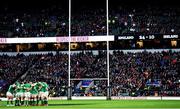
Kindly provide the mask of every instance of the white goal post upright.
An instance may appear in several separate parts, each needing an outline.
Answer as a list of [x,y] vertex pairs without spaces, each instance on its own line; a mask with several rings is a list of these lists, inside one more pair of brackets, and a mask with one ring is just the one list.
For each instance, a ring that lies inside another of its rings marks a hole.
[[[107,32],[106,36],[107,48],[107,78],[91,78],[93,80],[107,80],[107,100],[111,100],[111,90],[110,86],[109,67],[109,40],[110,42],[109,35],[109,14],[108,10],[109,12],[108,8],[109,8],[108,6],[109,0],[106,0],[106,22]],[[71,58],[71,49],[70,44],[71,46],[71,7],[72,3],[71,5],[71,0],[69,0],[69,31],[68,44],[69,42],[68,46],[69,44],[68,51],[68,91],[67,100],[71,100],[72,98],[72,93],[71,80],[79,80],[79,79],[73,78],[71,79],[70,73],[71,75],[71,62],[70,64]],[[80,80],[86,80],[91,79],[89,78],[81,78]]]
[[[110,75],[109,68],[109,42],[107,39],[107,81],[108,79],[107,84],[107,100],[110,100],[111,98],[111,91],[110,84],[110,80],[109,73]],[[106,0],[106,21],[107,27],[106,25],[107,29],[106,28],[107,31],[107,38],[109,35],[109,0]]]
[[71,89],[72,91],[71,87],[70,78],[70,72],[71,62],[70,64],[71,56],[71,50],[70,46],[71,42],[71,0],[69,0],[69,35],[68,44],[69,42],[68,46],[69,44],[68,51],[68,92],[67,99],[70,100],[71,100],[71,96],[72,92]]

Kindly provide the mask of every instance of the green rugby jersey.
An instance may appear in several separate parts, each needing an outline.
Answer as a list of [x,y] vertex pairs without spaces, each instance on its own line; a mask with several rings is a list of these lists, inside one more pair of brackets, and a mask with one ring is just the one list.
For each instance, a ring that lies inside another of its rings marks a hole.
[[29,92],[31,88],[31,84],[29,83],[27,83],[23,85],[23,87],[25,91],[25,92]]
[[14,93],[15,89],[13,86],[14,85],[10,85],[7,92]]
[[47,83],[45,82],[41,82],[42,88],[41,87],[40,91],[45,92],[47,92],[49,87]]

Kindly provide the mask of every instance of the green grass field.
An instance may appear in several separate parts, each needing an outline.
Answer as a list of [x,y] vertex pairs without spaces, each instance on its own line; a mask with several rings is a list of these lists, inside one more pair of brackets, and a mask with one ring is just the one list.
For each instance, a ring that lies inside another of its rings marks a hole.
[[53,100],[49,101],[49,106],[26,106],[28,107],[22,106],[12,106],[8,107],[6,106],[6,102],[2,101],[0,101],[0,109],[23,109],[21,108],[28,109],[133,109],[131,108],[140,109],[168,109],[172,108],[176,109],[180,109],[180,101],[170,100],[134,100],[113,100],[109,101],[103,100],[74,100],[70,101],[64,100]]

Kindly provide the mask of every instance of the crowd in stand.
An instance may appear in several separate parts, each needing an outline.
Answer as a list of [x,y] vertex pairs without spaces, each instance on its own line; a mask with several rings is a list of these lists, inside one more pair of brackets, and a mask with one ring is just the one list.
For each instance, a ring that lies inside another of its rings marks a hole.
[[51,90],[50,89],[50,94],[53,96],[61,96],[66,94],[67,93],[66,91],[68,79],[68,55],[66,54],[62,54],[54,55],[50,53],[48,54],[43,55],[39,55],[38,54],[39,58],[36,62],[32,67],[33,68],[29,68],[27,75],[22,80],[26,79],[25,80],[37,82],[38,81],[46,81],[49,86]]
[[72,67],[71,73],[72,71],[71,77],[74,78],[91,78],[96,77],[101,78],[105,78],[107,77],[106,73],[107,69],[106,64],[106,53],[101,53],[101,55],[95,55],[91,52],[89,52],[85,54],[84,53],[80,53],[73,55],[72,54],[71,69]]
[[[170,96],[180,96],[180,85],[179,66],[180,52],[174,52],[170,51],[166,52],[153,52],[155,53],[147,52],[139,52],[135,53],[131,52],[127,53],[120,51],[114,51],[110,56],[110,84],[112,88],[112,96],[124,96],[122,95],[130,96],[155,96],[155,92],[157,95]],[[48,54],[44,54],[30,55],[26,56],[22,54],[19,54],[16,56],[0,55],[0,67],[1,71],[0,73],[1,89],[1,93],[7,90],[8,86],[17,80],[19,81],[23,80],[35,82],[44,80],[49,85],[49,89],[50,96],[63,96],[67,95],[68,77],[68,55],[59,53],[57,54],[50,53]],[[86,78],[107,78],[107,72],[106,53],[101,51],[97,53],[89,52],[72,53],[71,58],[71,78],[77,78],[75,79]],[[105,81],[99,80],[99,82],[96,81],[94,85],[90,91],[92,96],[95,95],[106,95],[107,87],[107,82]],[[73,90],[77,87],[78,82],[71,81],[71,83]],[[102,94],[96,94],[100,92]]]
[[4,91],[5,90],[9,87],[6,86],[9,85],[15,82],[20,76],[26,72],[29,68],[35,61],[36,58],[38,58],[30,55],[28,56],[24,56],[20,54],[19,54],[16,56],[9,56],[4,54],[0,56],[0,76],[1,86],[0,90]]
[[179,86],[180,88],[179,79],[180,79],[179,72],[179,62],[178,64],[180,54],[178,53],[180,52],[160,52],[150,53],[146,52],[140,53],[128,53],[126,54],[122,52],[114,52],[110,59],[112,63],[110,65],[112,76],[111,82],[112,84],[112,95],[116,96],[121,93],[132,92],[136,95],[143,96],[150,95],[154,95],[154,91],[157,91],[159,95],[161,94],[175,96],[175,95],[179,96]]
[[[42,9],[37,12],[28,11],[28,12],[19,11],[17,12],[9,12],[8,7],[5,11],[4,9],[4,13],[0,14],[1,18],[0,19],[1,28],[0,29],[0,33],[1,37],[52,37],[56,35],[58,33],[63,36],[64,36],[68,29],[66,26],[67,26],[65,23],[67,18],[65,17],[67,16],[62,15],[64,10],[57,8],[52,7],[47,9]],[[52,14],[54,15],[51,15]],[[58,15],[60,16],[57,16]]]
[[110,25],[110,29],[112,34],[177,34],[179,33],[179,29],[178,29],[180,25],[179,25],[180,20],[179,15],[179,8],[174,7],[174,8],[150,6],[151,7],[146,7],[142,8],[142,7],[131,8],[127,9],[123,7],[120,8],[114,12],[113,11],[115,10],[112,10],[112,13],[115,13],[115,15],[110,15],[112,20]]
[[[130,7],[122,6],[116,9],[109,9],[109,28],[110,34],[114,35],[131,34],[178,34],[180,25],[180,19],[179,15],[180,9],[179,7],[159,7],[155,6],[155,7],[151,6],[143,7]],[[57,6],[53,6],[46,9],[41,9],[36,12],[21,11],[17,13],[15,12],[8,11],[8,8],[4,10],[0,15],[0,37],[43,37],[64,36],[68,36],[68,13],[64,12],[63,9]],[[106,35],[106,9],[86,9],[79,12],[75,14],[72,13],[71,24],[71,36],[95,35]]]

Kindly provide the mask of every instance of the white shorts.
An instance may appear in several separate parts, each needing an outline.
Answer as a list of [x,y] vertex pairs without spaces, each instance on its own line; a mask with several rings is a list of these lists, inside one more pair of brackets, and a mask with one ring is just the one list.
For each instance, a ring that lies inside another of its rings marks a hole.
[[48,91],[44,92],[39,92],[39,96],[42,97],[48,97],[49,93]]
[[6,95],[8,97],[13,97],[13,94],[9,92],[7,92]]
[[48,91],[46,92],[44,92],[43,95],[44,97],[48,97],[49,93]]
[[24,97],[24,93],[22,92],[18,92],[17,94],[16,92],[16,97]]
[[25,92],[24,94],[25,98],[30,98],[31,95],[30,92]]
[[31,97],[37,97],[39,95],[37,94],[31,94]]
[[45,92],[39,92],[39,96],[42,97],[43,97],[44,93]]

